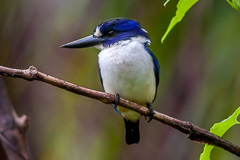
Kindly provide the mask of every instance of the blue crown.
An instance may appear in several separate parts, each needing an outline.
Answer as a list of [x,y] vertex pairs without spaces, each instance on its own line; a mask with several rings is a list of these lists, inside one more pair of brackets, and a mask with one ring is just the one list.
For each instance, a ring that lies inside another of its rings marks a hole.
[[134,37],[145,37],[146,39],[150,39],[149,38],[147,31],[141,27],[139,23],[133,20],[128,19],[124,18],[118,18],[114,19],[111,19],[103,22],[96,27],[94,31],[93,35],[99,38],[101,38],[105,40],[103,43],[104,46],[110,45],[122,40],[126,40],[131,38]]

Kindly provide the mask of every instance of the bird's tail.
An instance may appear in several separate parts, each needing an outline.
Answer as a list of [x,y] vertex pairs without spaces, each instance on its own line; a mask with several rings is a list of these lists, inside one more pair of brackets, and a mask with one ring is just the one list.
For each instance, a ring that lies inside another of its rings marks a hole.
[[126,143],[129,145],[134,143],[138,143],[140,139],[139,126],[139,120],[138,120],[135,122],[130,121],[124,118],[125,125],[126,131],[126,135],[125,140],[126,138]]

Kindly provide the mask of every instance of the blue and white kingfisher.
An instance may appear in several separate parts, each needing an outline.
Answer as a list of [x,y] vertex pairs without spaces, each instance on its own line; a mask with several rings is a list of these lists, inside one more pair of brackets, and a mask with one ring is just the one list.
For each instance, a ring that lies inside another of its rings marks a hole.
[[124,18],[115,18],[103,22],[96,27],[92,35],[86,37],[63,45],[60,47],[67,48],[82,48],[94,46],[101,51],[98,56],[100,80],[105,91],[106,92],[116,95],[116,100],[113,105],[116,111],[119,112],[124,119],[126,130],[126,143],[129,144],[138,143],[140,139],[139,128],[139,120],[141,115],[134,111],[122,107],[118,105],[119,97],[121,97],[141,105],[146,105],[149,110],[149,121],[151,121],[154,113],[151,104],[155,99],[159,82],[159,65],[157,59],[148,47],[151,42],[147,31],[139,25],[137,21]]

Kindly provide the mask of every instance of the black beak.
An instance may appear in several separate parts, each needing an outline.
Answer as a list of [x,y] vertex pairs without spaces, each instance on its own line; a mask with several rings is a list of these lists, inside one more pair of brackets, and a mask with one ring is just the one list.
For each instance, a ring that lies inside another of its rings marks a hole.
[[86,37],[85,37],[81,39],[68,43],[61,46],[59,47],[64,48],[82,48],[94,46],[100,44],[105,40],[101,38],[94,37],[91,35]]

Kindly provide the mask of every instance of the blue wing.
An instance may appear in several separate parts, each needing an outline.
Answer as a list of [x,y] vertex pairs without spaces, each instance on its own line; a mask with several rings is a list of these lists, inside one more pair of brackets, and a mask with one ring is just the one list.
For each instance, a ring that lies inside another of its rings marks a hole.
[[160,68],[157,58],[155,56],[146,45],[144,47],[145,49],[152,58],[154,69],[153,67],[156,81],[156,89],[155,96],[153,100],[154,101],[156,97],[157,92],[157,88],[159,84],[159,78],[160,72]]

